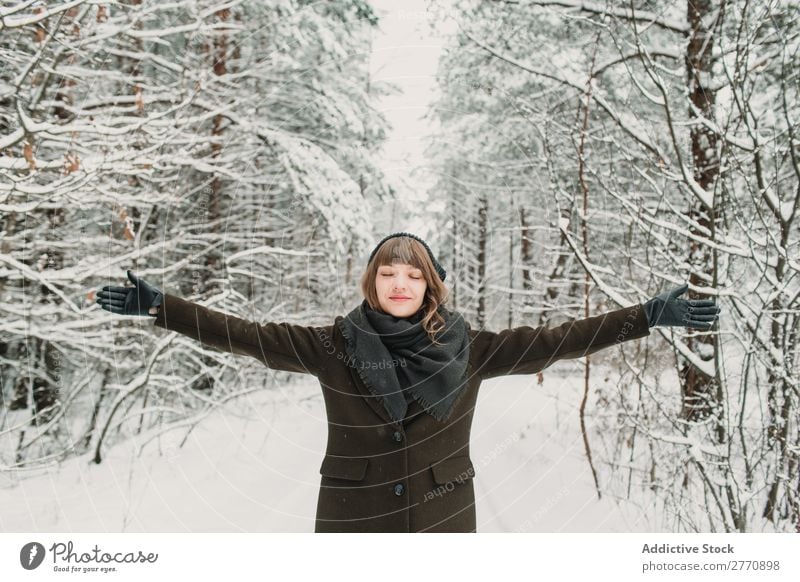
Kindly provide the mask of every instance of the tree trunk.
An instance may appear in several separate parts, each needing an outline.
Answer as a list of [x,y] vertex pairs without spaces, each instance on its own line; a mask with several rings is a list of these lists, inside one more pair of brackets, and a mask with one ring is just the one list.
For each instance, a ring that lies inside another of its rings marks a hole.
[[527,309],[533,306],[533,298],[531,294],[533,287],[533,278],[531,272],[533,269],[533,262],[531,238],[534,232],[530,227],[529,220],[524,206],[521,206],[519,211],[521,231],[520,232],[520,261],[522,277],[523,301],[523,309]]
[[480,199],[478,213],[478,237],[477,276],[477,294],[478,298],[477,315],[477,322],[479,327],[483,327],[487,324],[486,303],[486,297],[487,253],[488,221],[488,200],[485,196]]
[[[205,256],[204,268],[201,272],[198,282],[198,293],[204,297],[221,291],[216,279],[220,274],[220,252],[215,249],[208,252]],[[222,184],[219,176],[215,174],[212,178],[208,191],[206,219],[209,226],[209,232],[220,236]],[[224,76],[227,72],[227,59],[228,41],[226,33],[220,32],[214,36],[212,46],[209,50],[211,54],[213,74],[217,76]],[[218,114],[214,117],[212,128],[211,155],[212,159],[218,159],[222,152],[222,142],[224,115]],[[213,392],[214,384],[214,379],[207,374],[197,378],[192,387],[193,389],[206,392]],[[226,22],[230,15],[230,10],[226,8],[215,13],[220,22]],[[201,356],[201,362],[205,369],[215,366],[212,356]]]
[[[714,45],[713,17],[717,9],[713,0],[688,0],[687,4],[690,33],[686,56],[687,84],[690,99],[695,108],[707,119],[714,120],[715,96],[713,90],[709,89],[712,73],[712,49]],[[682,384],[682,406],[681,417],[689,421],[701,421],[718,411],[721,403],[717,393],[720,388],[715,378],[708,376],[689,362],[684,360],[680,373]],[[701,123],[695,123],[690,131],[693,168],[693,178],[703,190],[713,195],[719,171],[719,156],[716,134]],[[708,246],[692,241],[688,261],[692,268],[689,283],[704,287],[714,280],[714,258]],[[698,224],[699,228],[693,230],[694,235],[702,237],[702,228],[712,232],[715,208],[706,208],[695,202],[688,212],[690,219]],[[717,349],[715,334],[689,338],[686,344],[704,360],[711,360]],[[698,294],[690,292],[689,298],[694,299],[700,298]],[[690,110],[690,118],[696,118],[697,114]],[[696,349],[699,343],[708,346]],[[704,273],[708,278],[701,277],[698,273]]]

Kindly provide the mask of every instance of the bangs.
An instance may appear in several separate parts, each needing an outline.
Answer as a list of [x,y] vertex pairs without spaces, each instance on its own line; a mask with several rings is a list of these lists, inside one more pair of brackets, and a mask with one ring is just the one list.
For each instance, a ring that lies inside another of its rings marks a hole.
[[405,263],[424,271],[423,262],[419,255],[419,251],[415,246],[414,241],[405,237],[396,237],[385,242],[378,250],[374,259],[376,266],[392,265],[394,263]]

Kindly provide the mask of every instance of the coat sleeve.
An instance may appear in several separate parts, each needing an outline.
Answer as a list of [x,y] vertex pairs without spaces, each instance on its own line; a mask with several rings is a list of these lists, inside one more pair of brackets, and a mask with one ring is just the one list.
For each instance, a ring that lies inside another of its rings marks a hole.
[[158,313],[154,322],[155,326],[178,332],[204,344],[229,353],[253,356],[271,369],[317,375],[329,353],[325,348],[325,340],[331,336],[331,329],[323,327],[310,327],[285,323],[271,323],[259,324],[217,311],[170,294],[165,293]]
[[521,326],[496,333],[482,330],[478,331],[470,330],[471,342],[470,347],[475,369],[482,379],[511,374],[534,374],[546,368],[558,360],[582,357],[625,341],[641,338],[650,334],[650,329],[644,306],[639,304],[584,319],[569,321],[554,328]]

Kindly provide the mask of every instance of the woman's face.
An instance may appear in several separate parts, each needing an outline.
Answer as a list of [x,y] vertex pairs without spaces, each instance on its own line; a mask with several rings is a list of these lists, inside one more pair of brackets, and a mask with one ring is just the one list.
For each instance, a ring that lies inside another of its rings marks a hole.
[[404,318],[413,315],[421,308],[425,295],[427,284],[420,269],[404,263],[395,263],[391,265],[383,265],[378,268],[376,280],[376,289],[381,308],[387,313],[399,318]]

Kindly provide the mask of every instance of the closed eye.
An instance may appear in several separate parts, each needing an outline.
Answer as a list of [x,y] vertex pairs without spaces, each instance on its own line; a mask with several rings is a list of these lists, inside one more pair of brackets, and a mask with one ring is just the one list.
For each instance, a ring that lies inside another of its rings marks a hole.
[[[381,275],[385,277],[388,277],[393,275],[390,273],[382,273]],[[416,280],[423,278],[420,276],[411,276],[412,279],[418,279]]]

